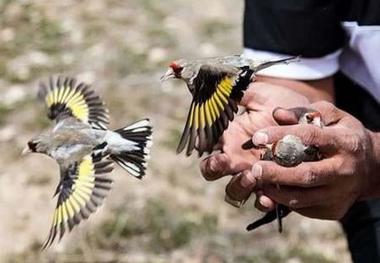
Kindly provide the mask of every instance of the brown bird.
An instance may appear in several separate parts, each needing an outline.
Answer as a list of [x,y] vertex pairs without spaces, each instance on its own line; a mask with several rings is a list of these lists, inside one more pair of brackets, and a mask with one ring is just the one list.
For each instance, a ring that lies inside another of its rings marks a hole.
[[178,60],[171,63],[166,73],[162,76],[161,80],[163,81],[174,78],[183,80],[186,84],[193,97],[184,129],[177,149],[177,153],[182,152],[187,145],[186,156],[190,155],[195,148],[201,157],[206,152],[211,153],[215,145],[234,117],[238,110],[238,102],[242,99],[244,92],[248,87],[248,85],[256,79],[255,74],[261,70],[282,63],[288,63],[297,59],[294,57],[275,61],[261,62],[245,58],[241,56],[227,56],[223,57],[207,58],[195,60]]

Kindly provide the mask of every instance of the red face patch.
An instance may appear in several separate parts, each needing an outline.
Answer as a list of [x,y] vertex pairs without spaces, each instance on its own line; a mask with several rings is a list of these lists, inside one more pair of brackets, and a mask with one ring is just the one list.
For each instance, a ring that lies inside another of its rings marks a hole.
[[173,72],[174,72],[176,77],[179,77],[181,72],[183,69],[184,68],[175,62],[173,62],[168,66],[172,68]]

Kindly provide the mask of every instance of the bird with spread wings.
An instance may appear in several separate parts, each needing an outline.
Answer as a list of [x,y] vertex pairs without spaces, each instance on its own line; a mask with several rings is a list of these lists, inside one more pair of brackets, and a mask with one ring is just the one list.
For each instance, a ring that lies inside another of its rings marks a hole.
[[214,147],[223,133],[228,127],[230,121],[234,120],[234,114],[238,112],[238,104],[242,98],[245,91],[251,82],[255,81],[256,73],[266,68],[283,63],[288,63],[296,59],[296,57],[288,58],[280,60],[263,62],[250,59],[236,55],[231,56],[208,58],[193,60],[180,59],[171,63],[166,73],[161,77],[161,81],[165,81],[169,79],[181,79],[186,83],[189,90],[192,95],[192,100],[183,132],[177,149],[177,153],[182,152],[186,147],[186,155],[190,156],[195,148],[201,157],[206,152],[211,153]]
[[50,78],[48,85],[41,82],[38,97],[46,106],[48,117],[56,123],[53,128],[36,136],[29,141],[23,153],[32,152],[45,154],[56,160],[60,168],[60,179],[54,195],[58,198],[49,235],[42,248],[46,248],[51,245],[58,235],[61,239],[66,232],[70,232],[74,227],[87,218],[100,206],[112,186],[112,180],[109,173],[113,170],[113,163],[117,163],[131,175],[140,179],[145,175],[147,161],[151,144],[152,128],[149,119],[144,119],[114,131],[108,129],[109,118],[108,111],[100,97],[86,84],[77,82],[74,78],[67,77]]

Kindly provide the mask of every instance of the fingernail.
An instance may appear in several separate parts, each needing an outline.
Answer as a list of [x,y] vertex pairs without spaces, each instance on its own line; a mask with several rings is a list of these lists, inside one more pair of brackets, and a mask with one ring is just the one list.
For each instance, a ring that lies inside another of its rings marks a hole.
[[271,202],[269,198],[268,200],[268,198],[264,196],[260,196],[259,199],[259,201],[260,205],[266,208],[268,208],[271,206]]
[[209,164],[209,166],[210,172],[215,173],[217,169],[217,163],[215,159],[210,159]]
[[268,143],[268,135],[266,133],[262,132],[257,132],[253,135],[252,140],[255,145],[263,145]]
[[253,175],[251,174],[253,173],[245,173],[247,174],[243,174],[240,181],[240,185],[244,188],[246,188],[250,187],[250,188],[254,185],[256,181]]
[[260,165],[256,164],[254,166],[253,164],[252,170],[252,174],[255,179],[260,179],[262,175],[262,167]]

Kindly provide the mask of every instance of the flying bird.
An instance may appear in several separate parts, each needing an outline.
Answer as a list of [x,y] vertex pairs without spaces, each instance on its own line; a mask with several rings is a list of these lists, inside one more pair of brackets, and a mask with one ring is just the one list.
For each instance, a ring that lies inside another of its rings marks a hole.
[[[261,157],[261,160],[271,160],[284,167],[293,167],[298,165],[303,162],[320,160],[322,157],[317,146],[313,145],[305,145],[299,137],[292,135],[287,135],[273,144],[261,145],[254,145],[251,140],[250,140],[243,144],[242,149],[250,149],[254,148],[259,149],[264,149],[264,152]],[[282,230],[282,218],[286,217],[291,211],[287,206],[280,204],[276,204],[275,210],[268,212],[263,217],[248,225],[246,229],[249,231],[256,229],[261,226],[269,223],[277,219],[278,223],[278,229],[281,234]],[[321,113],[312,109],[300,108],[289,109],[294,112],[296,116],[299,116],[298,120],[298,124],[311,124],[322,128],[324,124],[323,123]]]
[[183,132],[177,149],[177,153],[183,152],[187,145],[186,155],[190,156],[195,148],[201,157],[206,152],[211,153],[215,145],[234,117],[238,110],[238,102],[242,99],[244,92],[248,87],[251,82],[255,81],[255,74],[261,70],[282,63],[288,63],[297,59],[297,57],[293,57],[280,60],[265,62],[260,62],[246,58],[237,55],[231,56],[199,59],[197,60],[187,60],[183,59],[171,62],[166,73],[161,77],[161,81],[165,81],[169,79],[181,79],[186,83],[189,90],[192,95],[192,100]]
[[43,249],[50,246],[58,235],[61,239],[66,232],[70,232],[74,227],[87,218],[100,206],[112,186],[112,180],[109,174],[113,169],[113,163],[117,163],[131,175],[140,179],[145,175],[146,168],[152,136],[152,128],[149,119],[143,119],[127,126],[113,131],[108,129],[109,117],[107,108],[99,96],[87,84],[78,82],[73,77],[61,77],[55,78],[50,77],[48,84],[41,82],[38,94],[38,98],[46,105],[48,118],[56,122],[53,128],[36,136],[29,141],[23,152],[24,153],[32,152],[45,154],[56,160],[60,168],[60,180],[53,196],[58,196],[57,204],[54,212],[51,229],[47,239],[43,245]]

